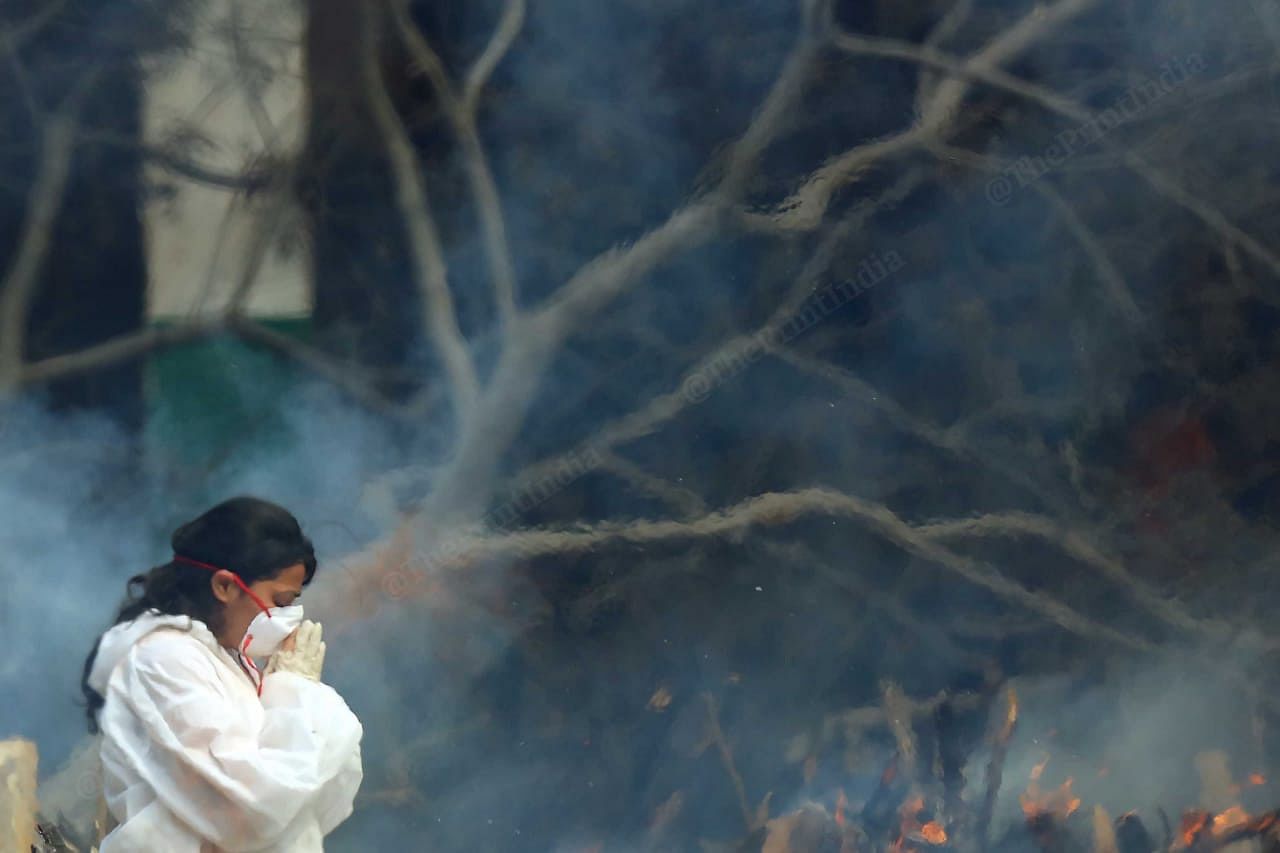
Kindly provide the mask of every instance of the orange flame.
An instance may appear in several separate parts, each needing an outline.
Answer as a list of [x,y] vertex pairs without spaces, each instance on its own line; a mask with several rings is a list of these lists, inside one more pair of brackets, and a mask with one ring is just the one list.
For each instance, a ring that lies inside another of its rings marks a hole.
[[941,845],[946,843],[948,839],[945,829],[937,821],[929,821],[921,827],[920,833],[929,844],[934,845]]
[[932,820],[922,823],[920,818],[925,809],[925,802],[923,796],[915,795],[904,802],[899,811],[900,819],[899,836],[889,849],[895,853],[904,853],[915,850],[914,844],[921,842],[934,846],[946,844],[949,837],[940,821]]
[[1212,817],[1208,812],[1198,811],[1189,811],[1182,816],[1179,833],[1179,838],[1183,846],[1191,846],[1208,825]]
[[1234,806],[1212,817],[1213,833],[1218,834],[1240,826],[1248,822],[1250,816],[1239,806]]
[[1178,847],[1187,848],[1195,846],[1206,833],[1215,836],[1222,836],[1237,831],[1251,832],[1261,834],[1270,830],[1277,824],[1277,813],[1273,812],[1252,818],[1241,806],[1234,806],[1216,814],[1201,810],[1194,810],[1184,813],[1181,820],[1178,837]]
[[1030,781],[1026,790],[1019,798],[1024,815],[1028,820],[1041,815],[1050,815],[1061,819],[1070,816],[1081,806],[1081,799],[1074,795],[1072,788],[1075,779],[1069,777],[1057,788],[1046,792],[1041,790],[1039,782],[1049,761],[1048,756],[1034,766],[1030,775]]
[[1007,693],[1007,708],[1006,717],[997,738],[998,743],[1006,743],[1011,739],[1018,717],[1018,698],[1015,690],[1011,687]]

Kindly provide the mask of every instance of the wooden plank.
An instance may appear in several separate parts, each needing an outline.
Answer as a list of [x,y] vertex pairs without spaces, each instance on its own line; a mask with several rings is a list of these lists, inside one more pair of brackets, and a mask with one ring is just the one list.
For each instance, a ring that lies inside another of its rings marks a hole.
[[18,738],[0,741],[0,853],[28,853],[36,843],[38,750],[33,742]]

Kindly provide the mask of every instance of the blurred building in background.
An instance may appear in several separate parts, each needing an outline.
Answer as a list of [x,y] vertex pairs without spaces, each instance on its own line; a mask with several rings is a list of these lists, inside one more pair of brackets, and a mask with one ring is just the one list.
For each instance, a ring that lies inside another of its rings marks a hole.
[[[311,257],[302,216],[293,196],[289,173],[305,138],[306,118],[302,46],[305,24],[303,3],[272,0],[203,0],[191,20],[189,49],[146,70],[142,130],[144,144],[155,149],[184,151],[212,172],[261,183],[248,190],[183,176],[159,165],[148,165],[142,211],[146,241],[146,322],[160,327],[223,314],[234,305],[273,331],[307,338],[313,306]],[[156,352],[146,365],[147,445],[180,461],[204,464],[246,438],[267,439],[279,419],[278,403],[293,373],[278,358],[225,335]]]

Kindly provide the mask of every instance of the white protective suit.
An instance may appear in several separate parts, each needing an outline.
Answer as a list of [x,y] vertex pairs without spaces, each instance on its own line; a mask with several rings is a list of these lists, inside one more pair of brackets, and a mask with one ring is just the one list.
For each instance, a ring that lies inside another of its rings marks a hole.
[[99,853],[213,853],[243,851],[310,853],[323,850],[322,838],[351,814],[354,797],[363,776],[360,746],[363,728],[341,697],[331,687],[284,670],[265,675],[261,696],[232,653],[222,647],[202,621],[150,612],[104,633],[88,683],[106,698],[99,715],[106,805],[119,825],[103,840]]

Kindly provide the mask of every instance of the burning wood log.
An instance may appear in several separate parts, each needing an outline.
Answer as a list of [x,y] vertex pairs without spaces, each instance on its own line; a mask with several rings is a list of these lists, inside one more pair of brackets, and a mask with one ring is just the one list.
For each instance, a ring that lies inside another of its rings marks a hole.
[[898,759],[896,755],[883,770],[878,786],[862,811],[861,820],[867,831],[872,835],[879,836],[889,831],[899,806],[909,794],[909,786],[903,778],[899,771]]
[[1094,840],[1093,849],[1094,853],[1119,853],[1119,845],[1115,827],[1109,814],[1103,806],[1095,806],[1093,814],[1093,824]]
[[1011,687],[1008,692],[1005,717],[1000,727],[992,738],[992,753],[986,769],[986,789],[974,828],[974,841],[978,849],[986,849],[990,825],[1002,783],[1004,760],[1018,720],[1018,702],[1016,693]]
[[1119,853],[1149,853],[1158,846],[1139,817],[1132,813],[1127,813],[1116,820],[1115,827],[1115,837]]
[[[992,725],[985,783],[969,802],[962,799],[964,754],[944,736],[947,699],[913,701],[891,682],[882,682],[880,706],[845,712],[844,716],[868,727],[877,724],[889,730],[896,746],[873,792],[862,802],[850,802],[842,784],[816,803],[769,820],[767,802],[753,812],[720,723],[714,698],[706,694],[709,733],[705,746],[716,745],[733,786],[749,833],[745,839],[718,846],[704,841],[704,849],[738,853],[952,853],[1224,853],[1241,853],[1241,843],[1258,853],[1280,853],[1280,810],[1250,816],[1237,801],[1243,787],[1232,782],[1224,752],[1203,752],[1195,758],[1201,781],[1201,802],[1215,807],[1186,811],[1176,832],[1162,810],[1156,809],[1166,824],[1162,840],[1154,837],[1134,811],[1113,820],[1106,809],[1096,804],[1088,815],[1081,814],[1082,801],[1069,775],[1058,784],[1047,784],[1045,771],[1052,757],[1046,753],[1032,771],[1026,789],[1017,796],[1025,819],[992,837],[1007,756],[1019,721],[1019,698],[1012,688],[1007,691],[1004,712]],[[915,726],[930,719],[937,723],[936,741],[929,741],[927,728]],[[1266,777],[1256,770],[1247,777],[1250,785],[1266,785]],[[956,786],[950,789],[945,765],[952,765]],[[668,803],[655,816],[654,826],[661,826]],[[930,750],[933,754],[932,774],[925,768]]]
[[1210,850],[1224,850],[1242,842],[1259,838],[1265,838],[1269,846],[1274,847],[1280,844],[1280,809],[1251,818],[1241,814],[1242,819],[1228,824],[1221,819],[1223,815],[1216,816],[1210,823],[1210,841],[1203,846]]
[[38,805],[36,796],[38,755],[35,743],[22,739],[0,740],[0,853],[29,853],[37,842],[36,826]]

